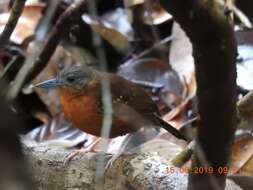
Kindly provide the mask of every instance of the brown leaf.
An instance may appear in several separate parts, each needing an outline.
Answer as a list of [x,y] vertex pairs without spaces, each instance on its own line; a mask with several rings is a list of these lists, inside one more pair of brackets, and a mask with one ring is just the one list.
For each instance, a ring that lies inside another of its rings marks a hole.
[[240,170],[249,160],[253,155],[253,137],[249,136],[242,136],[234,140],[232,149],[232,153],[231,168],[230,172],[233,173],[234,173]]
[[185,91],[187,92],[187,96],[191,97],[191,98],[195,95],[196,91],[195,70],[194,66],[194,62],[192,54],[192,45],[189,39],[186,35],[185,33],[178,24],[174,22],[172,33],[173,39],[171,44],[170,57],[169,56],[170,63],[173,69],[177,72],[181,79],[184,84],[185,82]]
[[167,12],[167,11],[162,8],[160,4],[156,1],[154,2],[150,2],[150,4],[149,9],[144,12],[144,22],[147,24],[152,25],[158,25],[163,23],[169,20],[172,20],[172,15]]
[[238,55],[239,53],[237,64],[237,83],[239,86],[249,90],[253,89],[253,84],[252,80],[253,72],[252,73],[253,67],[252,68],[253,62],[253,55],[252,57],[253,51],[253,30],[249,30],[247,31],[240,31],[236,32],[236,36],[238,44]]
[[115,48],[120,51],[124,51],[128,49],[129,45],[129,41],[128,37],[124,35],[115,28],[113,26],[111,23],[103,21],[102,19],[98,18],[91,17],[90,15],[84,14],[82,17],[82,18],[84,22],[92,27],[92,29],[99,33],[103,38],[107,41]]
[[154,87],[157,86],[161,86],[162,88],[158,94],[152,93],[152,87],[148,88],[151,92],[153,98],[157,99],[166,106],[171,108],[176,106],[180,104],[181,100],[182,90],[182,85],[175,74],[169,68],[169,64],[162,60],[155,58],[147,58],[137,59],[137,60],[133,58],[129,60],[120,66],[118,70],[118,74],[129,80],[134,82],[138,81],[142,81],[151,83]]
[[253,176],[253,154],[250,159],[242,166],[238,172],[238,173],[242,175]]
[[[42,12],[45,6],[43,6],[45,5],[40,3],[36,4],[33,3],[31,4],[26,5],[15,29],[11,37],[11,40],[16,43],[19,44],[20,44],[28,37],[34,34],[36,26],[37,26],[38,22],[42,15]],[[4,13],[0,14],[0,32],[2,32],[7,22],[10,15],[10,12],[6,12],[8,13]]]

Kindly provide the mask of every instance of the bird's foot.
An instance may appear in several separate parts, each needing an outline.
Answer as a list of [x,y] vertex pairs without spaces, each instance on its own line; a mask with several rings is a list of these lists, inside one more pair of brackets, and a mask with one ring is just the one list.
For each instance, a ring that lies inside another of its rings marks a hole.
[[82,149],[75,150],[68,154],[64,159],[64,165],[66,165],[70,163],[70,161],[72,161],[77,155],[85,153],[90,152],[90,150],[84,148],[80,148]]
[[126,138],[124,140],[119,149],[117,153],[113,155],[112,156],[108,161],[105,167],[105,171],[106,171],[111,167],[112,167],[114,163],[118,158],[122,156],[129,155],[129,153],[127,151],[127,147],[133,136],[133,134],[128,134]]
[[97,139],[90,145],[86,148],[81,148],[77,150],[72,151],[70,154],[68,154],[64,160],[64,165],[66,165],[70,163],[70,161],[72,161],[77,155],[86,153],[91,152],[97,152],[94,149],[95,147],[101,139],[102,138],[99,138]]
[[126,156],[130,153],[123,152],[118,153],[113,155],[112,156],[108,161],[106,164],[105,169],[106,172],[110,167],[113,167],[113,165],[117,159],[118,159],[122,156]]

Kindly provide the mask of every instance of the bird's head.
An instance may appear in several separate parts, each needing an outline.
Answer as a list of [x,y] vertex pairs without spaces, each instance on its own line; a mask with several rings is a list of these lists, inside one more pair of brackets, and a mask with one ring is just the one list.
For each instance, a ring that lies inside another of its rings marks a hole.
[[72,67],[64,69],[56,76],[56,78],[44,81],[35,85],[35,87],[47,89],[58,88],[70,88],[75,90],[79,90],[83,88],[91,81],[94,74],[94,71],[91,69],[87,67],[81,66],[72,66]]

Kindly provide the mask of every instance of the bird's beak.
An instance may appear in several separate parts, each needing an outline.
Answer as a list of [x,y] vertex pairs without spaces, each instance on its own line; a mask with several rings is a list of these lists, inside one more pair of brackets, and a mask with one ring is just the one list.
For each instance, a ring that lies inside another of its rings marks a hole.
[[55,88],[61,86],[61,83],[55,78],[53,79],[47,80],[45,81],[34,85],[34,87],[48,89]]

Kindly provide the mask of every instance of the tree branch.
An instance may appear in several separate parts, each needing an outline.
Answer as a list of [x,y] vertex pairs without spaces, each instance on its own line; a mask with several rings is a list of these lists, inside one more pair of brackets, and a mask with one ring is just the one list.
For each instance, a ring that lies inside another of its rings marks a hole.
[[[175,20],[180,24],[193,43],[193,54],[195,61],[196,72],[198,105],[200,117],[200,127],[198,133],[197,145],[202,151],[210,166],[216,171],[220,167],[227,167],[230,156],[232,140],[236,127],[236,44],[234,36],[233,26],[227,17],[214,0],[205,1],[201,0],[160,0],[163,6],[173,15]],[[215,178],[215,181],[221,189],[224,189],[226,173],[215,173],[213,174],[194,174],[190,175],[189,185],[189,189],[214,189],[213,182],[210,182],[211,177]],[[195,160],[193,163],[193,167],[207,166],[195,152]]]
[[[161,139],[154,139],[138,147],[138,151],[132,154],[128,154],[117,159],[109,169],[105,173],[105,179],[103,183],[103,189],[108,190],[115,190],[119,189],[124,190],[130,189],[147,190],[153,189],[166,190],[187,190],[187,170],[181,169],[171,164],[169,160],[173,155],[178,153],[181,149],[177,145]],[[74,150],[63,149],[59,147],[48,146],[42,145],[34,145],[24,146],[24,151],[27,156],[34,173],[33,177],[37,182],[37,189],[66,189],[70,190],[95,189],[96,180],[96,174],[95,170],[99,154],[89,153],[83,154],[78,156],[68,164],[64,166],[64,159]],[[226,180],[226,190],[243,190],[231,180]]]

